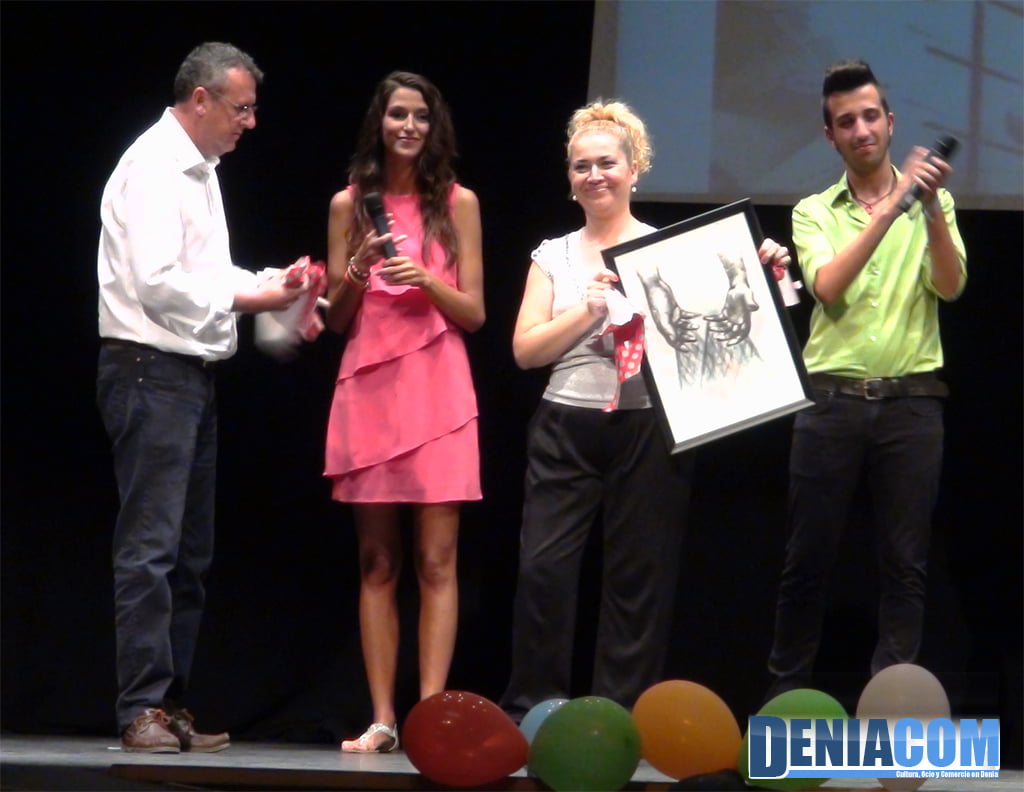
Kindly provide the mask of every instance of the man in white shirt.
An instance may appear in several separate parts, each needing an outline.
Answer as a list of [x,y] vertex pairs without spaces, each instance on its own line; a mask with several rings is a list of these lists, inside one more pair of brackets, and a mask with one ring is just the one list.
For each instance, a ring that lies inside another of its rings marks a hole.
[[113,539],[118,690],[117,715],[124,750],[149,752],[218,751],[229,746],[228,734],[197,734],[190,714],[176,703],[186,690],[205,599],[204,578],[212,560],[217,422],[212,363],[233,355],[237,346],[236,313],[285,309],[308,290],[308,283],[291,286],[281,275],[265,280],[233,264],[216,168],[220,156],[233,150],[243,132],[256,126],[256,88],[263,75],[250,56],[227,43],[201,44],[185,58],[174,81],[174,104],[126,150],[106,185],[102,199],[98,259],[100,348],[97,385],[98,406],[111,441],[121,504]]

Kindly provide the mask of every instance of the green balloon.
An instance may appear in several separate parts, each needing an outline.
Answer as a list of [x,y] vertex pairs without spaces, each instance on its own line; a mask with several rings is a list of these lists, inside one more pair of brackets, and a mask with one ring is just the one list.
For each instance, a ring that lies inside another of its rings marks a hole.
[[[811,689],[794,689],[781,694],[772,699],[763,706],[757,715],[778,717],[783,719],[804,718],[846,719],[848,715],[843,707],[837,700],[825,693]],[[738,768],[746,783],[757,788],[773,790],[807,790],[816,789],[829,779],[810,779],[802,778],[771,780],[763,779],[751,779],[749,775],[748,754],[749,731],[745,731],[738,757]]]
[[623,788],[631,779],[639,763],[641,754],[641,738],[630,713],[620,705],[607,698],[591,696],[571,700],[550,714],[540,725],[531,744],[528,759],[528,770],[556,792],[572,792],[586,790],[614,792]]

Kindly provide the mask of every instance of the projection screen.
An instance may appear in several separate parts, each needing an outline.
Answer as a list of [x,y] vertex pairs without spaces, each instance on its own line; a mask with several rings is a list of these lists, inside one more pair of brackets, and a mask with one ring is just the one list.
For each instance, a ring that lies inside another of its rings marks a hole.
[[967,2],[952,0],[815,1],[729,0],[702,2],[694,0],[597,0],[588,95],[629,101],[649,125],[655,148],[654,169],[639,182],[638,200],[724,203],[748,196],[756,203],[788,205],[837,181],[842,162],[824,138],[819,91],[826,66],[842,58],[864,58],[882,82],[895,118],[892,158],[898,168],[913,145],[930,146],[938,134],[952,134],[961,140],[949,186],[960,208],[1024,210],[1024,2]]

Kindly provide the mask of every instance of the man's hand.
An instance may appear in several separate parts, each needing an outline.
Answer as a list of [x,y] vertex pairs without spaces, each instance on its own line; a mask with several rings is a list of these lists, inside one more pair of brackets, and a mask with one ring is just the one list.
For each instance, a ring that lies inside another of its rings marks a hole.
[[293,285],[289,285],[288,270],[282,270],[259,282],[253,290],[236,293],[232,309],[243,313],[256,313],[286,309],[308,292],[313,285],[313,280],[304,274],[301,279],[290,279]]
[[937,156],[929,158],[929,150],[916,145],[910,152],[901,169],[901,178],[894,192],[896,202],[916,185],[920,187],[919,197],[921,202],[926,207],[934,202],[937,190],[942,187],[953,170],[948,162]]

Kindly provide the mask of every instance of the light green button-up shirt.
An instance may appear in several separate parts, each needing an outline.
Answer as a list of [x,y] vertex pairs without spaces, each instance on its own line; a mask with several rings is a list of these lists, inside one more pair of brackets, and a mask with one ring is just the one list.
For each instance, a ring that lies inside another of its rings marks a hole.
[[[812,312],[809,338],[803,354],[808,371],[858,378],[893,377],[939,369],[943,363],[938,320],[938,299],[942,299],[931,281],[931,265],[926,224],[922,204],[916,203],[909,212],[896,219],[860,273],[852,281],[840,299],[828,307],[817,300]],[[821,193],[802,199],[793,210],[793,241],[805,282],[813,293],[816,272],[863,231],[869,216],[850,194],[845,172],[839,182]],[[954,299],[961,293],[966,281],[966,253],[956,223],[953,197],[941,188],[937,197],[960,259],[961,278]]]

